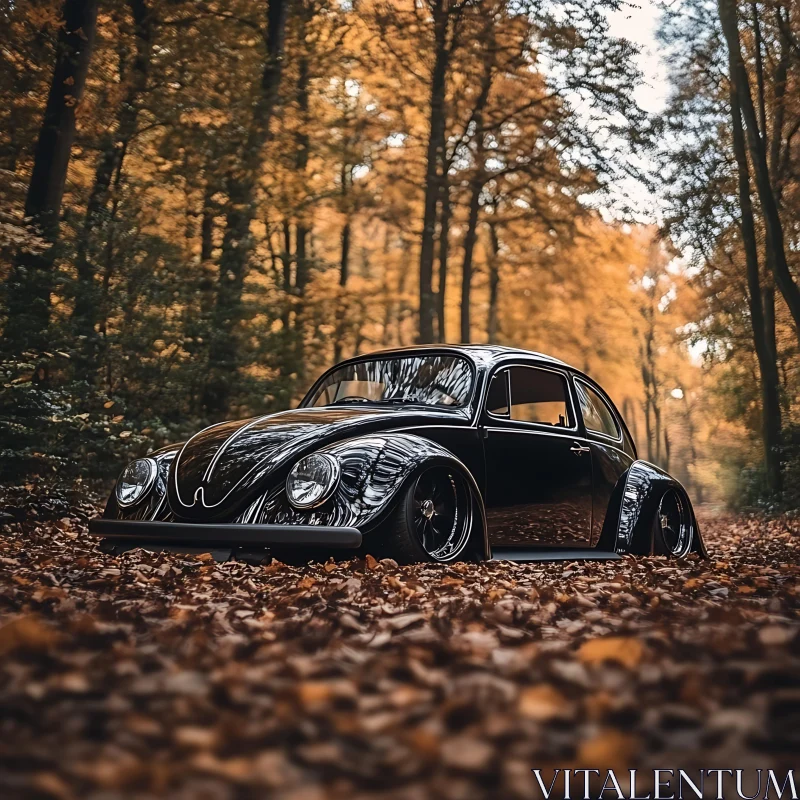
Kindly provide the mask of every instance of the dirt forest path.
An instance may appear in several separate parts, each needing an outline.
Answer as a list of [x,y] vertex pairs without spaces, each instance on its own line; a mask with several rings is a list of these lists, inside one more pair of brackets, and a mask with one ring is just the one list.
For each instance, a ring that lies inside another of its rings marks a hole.
[[604,563],[506,564],[401,567],[372,559],[299,568],[278,564],[262,567],[138,551],[118,559],[103,555],[84,537],[86,508],[76,512],[55,511],[52,521],[7,523],[0,534],[0,797],[5,798],[174,798],[219,800],[273,797],[296,800],[378,797],[450,799],[540,797],[531,768],[771,768],[796,768],[800,743],[800,522],[704,514],[700,520],[712,558],[675,564],[656,558]]

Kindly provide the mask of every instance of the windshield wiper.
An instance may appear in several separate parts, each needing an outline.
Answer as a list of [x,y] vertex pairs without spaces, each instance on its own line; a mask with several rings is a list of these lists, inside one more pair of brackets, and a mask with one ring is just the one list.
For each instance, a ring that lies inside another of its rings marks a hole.
[[424,405],[424,402],[417,399],[402,397],[396,397],[384,398],[381,402],[392,404],[405,404]]
[[360,404],[373,402],[367,398],[358,396],[345,396],[347,397],[340,398],[330,403],[330,405],[347,404],[354,404],[358,403]]

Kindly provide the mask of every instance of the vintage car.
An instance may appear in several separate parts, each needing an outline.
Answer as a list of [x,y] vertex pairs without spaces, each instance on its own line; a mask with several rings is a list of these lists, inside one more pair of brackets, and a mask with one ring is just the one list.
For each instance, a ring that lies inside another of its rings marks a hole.
[[106,552],[117,553],[136,547],[213,553],[218,559],[317,558],[346,553],[395,558],[399,563],[488,559],[538,560],[619,558],[621,554],[706,555],[688,493],[679,482],[658,467],[639,459],[625,423],[604,390],[582,372],[546,355],[498,346],[415,346],[350,358],[321,375],[296,409],[212,425],[181,444],[166,447],[124,467],[102,515],[88,526]]

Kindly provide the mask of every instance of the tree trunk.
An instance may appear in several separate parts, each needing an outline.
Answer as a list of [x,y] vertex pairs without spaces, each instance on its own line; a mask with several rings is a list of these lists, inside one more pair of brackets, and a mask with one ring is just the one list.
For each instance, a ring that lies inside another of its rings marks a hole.
[[212,181],[209,177],[205,184],[200,232],[201,238],[201,247],[200,258],[203,263],[211,261],[213,254],[214,222],[216,214],[216,210],[213,199],[215,193]]
[[765,142],[760,134],[747,71],[741,53],[736,0],[718,0],[719,17],[729,53],[730,81],[737,94],[745,129],[747,145],[753,165],[758,193],[765,227],[767,256],[770,260],[776,283],[786,302],[794,321],[797,336],[800,343],[800,287],[793,280],[786,257],[784,235],[777,202],[771,181],[767,162]]
[[351,222],[348,216],[342,230],[341,239],[340,271],[339,282],[340,287],[345,288],[349,277],[349,261],[351,230]]
[[104,247],[101,289],[98,306],[98,327],[100,335],[101,350],[98,361],[105,357],[106,388],[109,393],[113,390],[112,373],[112,359],[108,358],[108,321],[111,310],[111,281],[114,273],[115,233],[115,224],[120,200],[116,190],[121,182],[122,170],[122,161],[120,161],[114,175],[112,185],[112,199],[109,214],[108,230]]
[[53,271],[60,225],[60,213],[75,130],[75,113],[83,94],[95,34],[98,0],[64,0],[62,15],[64,22],[59,31],[55,64],[44,114],[34,155],[34,162],[25,205],[25,215],[51,246],[44,252],[36,254],[22,252],[18,254],[8,285],[8,317],[5,333],[6,344],[13,350],[30,346],[41,348],[47,344]]
[[[474,251],[477,238],[477,228],[480,209],[480,199],[486,180],[484,144],[484,112],[493,79],[494,61],[487,56],[481,81],[479,94],[476,100],[473,115],[475,126],[475,161],[473,178],[470,183],[471,190],[467,228],[464,240],[464,253],[462,267],[460,330],[462,343],[471,342],[471,282],[473,269]],[[493,35],[489,40],[493,44],[494,40]]]
[[402,260],[399,272],[397,288],[396,319],[396,342],[398,346],[406,346],[408,343],[404,334],[404,321],[413,317],[413,310],[408,302],[406,297],[407,285],[412,262],[411,243],[403,236]]
[[772,82],[773,90],[773,107],[771,139],[769,143],[769,166],[772,182],[775,187],[776,201],[780,209],[782,201],[783,187],[783,176],[781,172],[781,158],[786,106],[786,92],[790,52],[789,45],[784,42],[778,62],[776,66]]
[[94,357],[99,288],[96,279],[96,267],[90,255],[91,241],[104,227],[104,220],[112,177],[122,163],[129,143],[136,131],[140,97],[146,91],[153,43],[152,38],[153,31],[152,18],[145,0],[128,0],[134,23],[136,54],[127,91],[117,110],[117,120],[115,132],[108,137],[107,143],[97,163],[92,190],[88,201],[82,230],[77,243],[76,266],[78,283],[72,319],[76,334],[84,337],[87,344],[85,351],[90,364]]
[[447,175],[447,166],[443,164],[443,174],[441,188],[441,209],[439,243],[439,266],[437,304],[438,336],[438,342],[447,342],[446,329],[446,292],[449,246],[449,231],[451,215],[451,208],[450,185]]
[[498,304],[499,282],[499,239],[496,228],[496,223],[490,221],[489,226],[491,249],[489,264],[489,301],[487,331],[487,341],[491,344],[497,342],[498,326]]
[[[342,229],[341,240],[339,282],[339,292],[337,300],[334,349],[334,363],[338,363],[342,359],[345,317],[346,313],[346,288],[349,275],[349,263],[351,232],[351,222],[349,212],[346,208],[346,220]],[[348,190],[346,180],[347,168],[343,165],[342,174],[342,195],[344,200]]]
[[[702,504],[703,500],[702,485],[697,479],[694,472],[697,467],[698,456],[696,445],[696,426],[694,422],[695,416],[695,411],[690,405],[688,399],[688,392],[684,390],[682,395],[684,414],[684,421],[686,429],[690,456],[689,463],[687,466],[687,475],[689,480],[691,492],[694,497],[697,504]],[[689,465],[693,471],[688,470]]]
[[[296,374],[298,383],[302,385],[305,373],[305,294],[310,275],[310,266],[307,248],[310,229],[306,221],[301,218],[296,224],[295,259],[295,283],[294,287],[295,301],[294,334],[294,363],[287,366],[290,373]],[[296,134],[296,154],[295,163],[299,186],[304,186],[306,182],[306,173],[309,159],[310,141],[308,132],[309,118],[309,56],[304,51],[299,58],[299,73],[297,87],[297,98],[300,127]],[[304,15],[301,27],[301,41],[305,39],[306,18]],[[304,14],[309,12],[304,8]]]
[[426,164],[423,223],[420,251],[419,274],[419,310],[418,343],[430,343],[434,341],[434,322],[436,310],[433,292],[433,271],[434,249],[437,209],[440,193],[439,165],[441,161],[441,144],[445,139],[446,114],[445,109],[446,78],[450,53],[447,46],[448,22],[448,12],[444,0],[435,0],[434,17],[435,41],[435,58],[432,76],[429,105],[430,110]]
[[[213,309],[214,293],[214,279],[212,269],[214,230],[214,222],[217,210],[213,200],[215,193],[212,177],[207,177],[205,183],[201,216],[200,234],[201,244],[200,258],[201,262],[200,267],[202,272],[200,282],[201,310],[206,320]],[[206,175],[210,171],[207,167]]]
[[[755,225],[750,190],[750,178],[742,120],[739,94],[736,83],[730,80],[730,101],[734,152],[738,170],[738,189],[741,214],[741,229],[745,255],[748,291],[748,299],[754,343],[760,374],[762,409],[762,434],[767,484],[771,493],[778,494],[782,488],[781,465],[781,415],[779,381],[774,343],[774,306],[770,315],[771,319],[766,319],[762,296]],[[735,68],[735,59],[732,54],[728,62],[732,73]],[[770,325],[772,329],[771,337],[769,330]]]
[[647,460],[653,463],[658,463],[658,437],[661,433],[657,426],[654,431],[655,393],[656,380],[653,373],[654,369],[653,358],[653,340],[654,334],[653,311],[652,307],[644,306],[641,311],[647,325],[642,342],[640,344],[640,367],[645,398],[644,404],[645,418],[645,432],[647,443]]
[[283,62],[283,53],[288,0],[268,0],[267,11],[268,26],[265,42],[266,56],[261,81],[261,90],[247,140],[238,166],[228,175],[227,184],[228,199],[225,230],[219,264],[219,282],[214,318],[214,329],[209,355],[209,378],[204,395],[204,405],[211,413],[219,413],[227,408],[231,387],[237,371],[235,330],[242,317],[242,294],[251,242],[250,225],[255,213],[255,204],[264,148],[270,136],[270,124],[277,100]]
[[652,396],[652,402],[654,422],[655,456],[655,464],[662,465],[662,418],[660,405],[658,403],[658,396],[654,386],[654,392]]
[[298,382],[302,383],[305,372],[304,354],[305,334],[305,294],[309,276],[309,262],[307,250],[309,231],[305,225],[298,223],[296,227],[296,247],[295,254],[296,264],[294,293],[295,297],[294,334],[294,363],[288,366],[291,372],[297,375]]
[[751,5],[753,24],[756,73],[757,97],[758,97],[759,127],[760,136],[766,141],[767,137],[767,128],[766,105],[764,73],[762,51],[762,39],[760,23],[758,13],[758,4],[754,0]]
[[[282,223],[283,241],[283,248],[281,256],[283,270],[282,279],[282,286],[284,293],[287,298],[291,293],[293,283],[292,276],[292,249],[291,224],[288,219],[284,219]],[[288,327],[288,320],[285,325]]]
[[476,175],[471,184],[471,192],[467,228],[464,240],[464,253],[462,267],[461,300],[460,315],[460,328],[461,342],[468,344],[471,340],[471,284],[474,249],[477,237],[477,227],[480,204],[480,197],[483,185],[482,176]]
[[647,445],[647,460],[653,464],[654,461],[651,416],[651,407],[649,395],[646,395],[644,406],[645,426],[645,433]]

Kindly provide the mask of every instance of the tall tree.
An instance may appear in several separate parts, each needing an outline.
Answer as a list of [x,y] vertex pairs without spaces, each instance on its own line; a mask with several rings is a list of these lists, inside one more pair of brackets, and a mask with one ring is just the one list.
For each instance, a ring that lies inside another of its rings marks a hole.
[[[713,355],[731,363],[746,362],[746,385],[737,386],[737,407],[746,396],[753,407],[751,428],[760,436],[764,481],[767,493],[774,496],[782,489],[783,426],[791,415],[791,366],[792,348],[788,344],[794,314],[783,291],[776,297],[781,253],[775,242],[791,235],[791,211],[780,208],[787,177],[792,168],[792,136],[796,111],[786,100],[786,88],[791,76],[780,24],[782,3],[770,7],[776,21],[765,26],[759,2],[742,3],[743,12],[725,1],[687,0],[668,16],[663,38],[675,55],[677,90],[666,118],[677,137],[670,136],[669,160],[672,164],[665,177],[676,208],[668,226],[676,241],[692,245],[697,269],[696,284],[703,287],[710,314],[700,323]],[[751,174],[756,176],[756,192],[751,189]]]
[[434,321],[436,317],[436,304],[433,288],[433,274],[434,252],[438,205],[443,193],[441,182],[447,178],[440,172],[444,159],[443,148],[446,136],[446,103],[447,79],[454,52],[459,45],[462,19],[468,0],[452,3],[447,0],[428,0],[427,6],[432,16],[433,40],[433,65],[430,78],[429,123],[424,190],[422,227],[419,264],[419,325],[418,342],[423,343],[434,342]]
[[495,75],[495,54],[493,45],[493,30],[489,30],[490,44],[485,51],[483,72],[480,82],[480,87],[472,114],[471,123],[474,127],[473,173],[469,182],[469,200],[467,225],[464,237],[460,307],[460,333],[462,342],[471,342],[471,287],[474,249],[476,243],[481,194],[488,179],[485,164],[485,132],[484,115]]
[[256,214],[255,204],[264,148],[270,136],[270,125],[277,101],[283,65],[284,40],[289,0],[268,0],[266,32],[264,38],[265,56],[263,69],[248,136],[237,161],[227,176],[226,187],[227,197],[226,224],[219,264],[217,296],[213,318],[213,337],[209,355],[209,373],[205,393],[204,405],[211,413],[226,409],[229,393],[237,371],[235,327],[242,317],[242,295],[251,245],[250,225]]
[[794,320],[798,341],[800,343],[800,286],[794,280],[787,261],[784,231],[773,186],[771,182],[765,142],[766,131],[762,133],[759,129],[758,119],[751,89],[750,79],[741,51],[738,10],[736,0],[718,0],[719,17],[729,54],[730,78],[736,92],[744,121],[748,147],[753,166],[764,223],[768,257],[772,263],[775,280],[782,293]]
[[[740,226],[746,267],[749,306],[754,344],[759,368],[762,405],[762,432],[765,468],[768,489],[773,494],[778,494],[782,487],[781,462],[781,423],[780,382],[774,345],[774,319],[768,320],[765,311],[760,272],[754,217],[750,193],[750,177],[737,83],[730,80],[730,101],[733,147],[738,173],[738,191],[741,214]],[[736,68],[735,59],[731,54],[729,61],[731,76]],[[769,321],[771,329],[771,337],[767,325]]]
[[25,204],[25,215],[51,246],[41,253],[23,252],[19,254],[8,282],[8,316],[5,333],[6,342],[12,349],[27,345],[41,347],[46,344],[56,247],[59,235],[61,208],[76,126],[76,110],[83,94],[95,36],[98,0],[64,0],[62,11],[63,21],[58,37],[55,62],[47,101],[35,151],[33,167]]
[[87,204],[82,230],[79,235],[75,260],[77,276],[76,297],[72,315],[76,333],[85,339],[88,362],[93,366],[95,329],[98,307],[98,292],[97,271],[91,252],[92,239],[103,229],[113,176],[120,171],[130,142],[136,131],[141,99],[147,88],[153,42],[154,19],[146,0],[129,0],[128,5],[132,16],[135,47],[135,53],[129,76],[125,75],[123,64],[120,70],[127,86],[116,113],[115,127],[107,137],[97,163],[91,191]]

